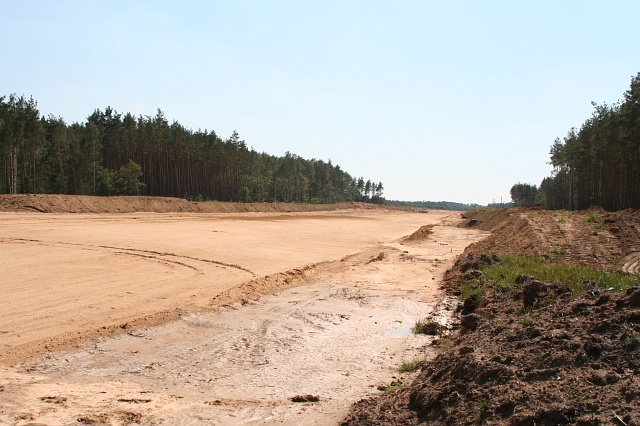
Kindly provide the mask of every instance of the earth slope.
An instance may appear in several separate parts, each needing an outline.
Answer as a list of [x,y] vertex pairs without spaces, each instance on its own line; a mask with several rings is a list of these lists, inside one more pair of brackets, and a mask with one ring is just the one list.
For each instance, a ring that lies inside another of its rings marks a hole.
[[[584,283],[584,295],[574,296],[560,283],[542,283],[531,277],[522,277],[520,290],[507,293],[488,291],[476,308],[459,305],[464,315],[461,327],[450,337],[439,340],[439,355],[423,365],[421,373],[413,383],[396,393],[358,402],[344,421],[344,425],[418,424],[423,423],[461,425],[481,424],[510,425],[603,424],[640,425],[640,288],[634,286],[622,295]],[[501,255],[547,255],[553,253],[571,264],[580,264],[602,269],[636,272],[640,245],[640,212],[631,210],[613,213],[596,210],[584,212],[551,212],[538,208],[467,212],[463,226],[491,231],[491,236],[469,247],[446,277],[443,287],[450,294],[459,294],[459,284],[463,271],[473,270],[480,261],[497,261]],[[541,305],[527,306],[540,295],[551,296]]]

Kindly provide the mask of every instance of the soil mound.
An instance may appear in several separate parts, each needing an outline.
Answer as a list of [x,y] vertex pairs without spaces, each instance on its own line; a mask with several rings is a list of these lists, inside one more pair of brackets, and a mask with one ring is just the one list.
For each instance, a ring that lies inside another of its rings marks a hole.
[[208,202],[191,202],[185,199],[166,197],[132,196],[105,197],[73,195],[45,194],[0,194],[0,212],[29,212],[52,213],[126,213],[145,212],[168,213],[231,213],[254,212],[295,212],[328,211],[351,209],[376,209],[382,206],[364,203],[312,204],[276,203],[252,203]]
[[[583,295],[576,296],[560,283],[544,283],[532,277],[521,276],[512,292],[488,290],[478,304],[459,303],[459,330],[451,337],[438,340],[439,356],[423,365],[421,373],[411,385],[393,394],[357,402],[342,424],[348,425],[417,424],[421,423],[462,425],[481,424],[512,425],[603,424],[640,425],[640,287],[633,287],[622,295],[584,283]],[[444,285],[448,293],[459,294],[458,285],[464,274],[477,273],[478,263],[500,262],[500,255],[554,255],[571,264],[579,264],[612,271],[631,267],[640,250],[640,212],[631,210],[611,214],[595,208],[582,212],[552,212],[535,208],[465,213],[465,225],[493,231],[490,237],[469,247],[448,273]]]
[[474,313],[480,319],[474,332],[468,330],[451,340],[439,341],[444,351],[426,365],[412,385],[395,395],[387,396],[376,401],[365,400],[358,403],[343,424],[418,424],[422,422],[459,425],[488,423],[509,425],[608,424],[640,424],[640,308],[640,288],[636,287],[621,295],[611,294],[605,290],[593,289],[583,296],[573,299],[568,293],[558,296],[554,304],[535,311],[534,315],[523,312],[522,292],[515,294],[490,293],[483,306]]
[[609,214],[598,207],[592,209],[576,212],[543,210],[536,208],[524,208],[493,210],[482,210],[467,212],[463,216],[466,220],[459,225],[493,232],[491,236],[468,247],[467,253],[483,253],[530,255],[548,255],[561,256],[566,263],[583,265],[605,270],[621,270],[630,257],[640,255],[640,212],[636,210],[626,210]]
[[425,240],[432,233],[433,225],[423,225],[416,231],[410,235],[405,237],[400,240],[401,243],[411,242],[415,242]]

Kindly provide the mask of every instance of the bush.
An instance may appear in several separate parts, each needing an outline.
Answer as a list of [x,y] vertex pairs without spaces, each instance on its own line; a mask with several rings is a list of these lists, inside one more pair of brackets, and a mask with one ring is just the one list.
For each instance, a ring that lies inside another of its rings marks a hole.
[[96,179],[96,195],[106,196],[117,195],[139,195],[145,184],[141,181],[143,174],[140,166],[131,159],[126,165],[121,166],[120,171],[111,171],[103,167],[98,168]]
[[116,193],[119,195],[139,195],[141,190],[145,185],[141,180],[143,173],[140,166],[131,159],[127,164],[122,166],[118,172],[114,173],[114,182],[116,189]]

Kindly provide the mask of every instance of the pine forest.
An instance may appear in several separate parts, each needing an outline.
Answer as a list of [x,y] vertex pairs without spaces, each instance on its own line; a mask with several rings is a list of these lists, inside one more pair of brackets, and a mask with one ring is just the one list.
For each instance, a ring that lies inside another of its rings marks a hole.
[[227,139],[222,139],[213,131],[193,131],[174,121],[170,123],[159,108],[155,116],[134,116],[130,113],[122,114],[109,107],[104,110],[97,109],[82,123],[67,124],[61,117],[40,115],[36,100],[11,94],[0,98],[0,193],[42,193],[96,195],[143,195],[176,197],[198,200],[261,202],[329,203],[356,201],[383,203],[383,183],[353,177],[329,160],[305,159],[288,152],[282,158],[249,148],[236,131]]
[[556,138],[550,150],[550,163],[554,167],[551,176],[542,180],[539,188],[534,185],[518,183],[511,188],[512,198],[517,205],[527,205],[536,202],[544,203],[550,209],[582,210],[594,206],[599,206],[610,212],[629,208],[640,209],[640,72],[631,79],[630,87],[624,94],[622,100],[612,105],[592,103],[594,110],[591,117],[586,120],[579,129],[572,128],[563,139]]

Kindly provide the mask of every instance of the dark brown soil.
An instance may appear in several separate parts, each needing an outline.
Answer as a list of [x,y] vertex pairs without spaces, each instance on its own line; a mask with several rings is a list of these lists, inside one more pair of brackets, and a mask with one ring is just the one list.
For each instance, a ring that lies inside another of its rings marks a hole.
[[[396,393],[358,402],[344,421],[344,425],[429,424],[471,425],[478,424],[507,425],[546,425],[569,424],[594,425],[640,425],[640,288],[635,287],[622,294],[592,287],[586,282],[584,295],[576,296],[560,283],[542,283],[533,277],[521,277],[517,290],[509,293],[487,292],[477,307],[460,304],[460,327],[454,335],[437,341],[439,355],[424,365],[416,381]],[[492,236],[470,247],[447,275],[445,290],[451,294],[459,293],[458,284],[463,273],[476,269],[482,253],[495,255],[493,261],[506,254],[556,254],[569,263],[584,264],[607,270],[617,270],[630,265],[628,259],[635,257],[640,245],[640,211],[607,213],[597,209],[586,212],[553,212],[535,208],[466,213],[464,225],[492,231]]]

